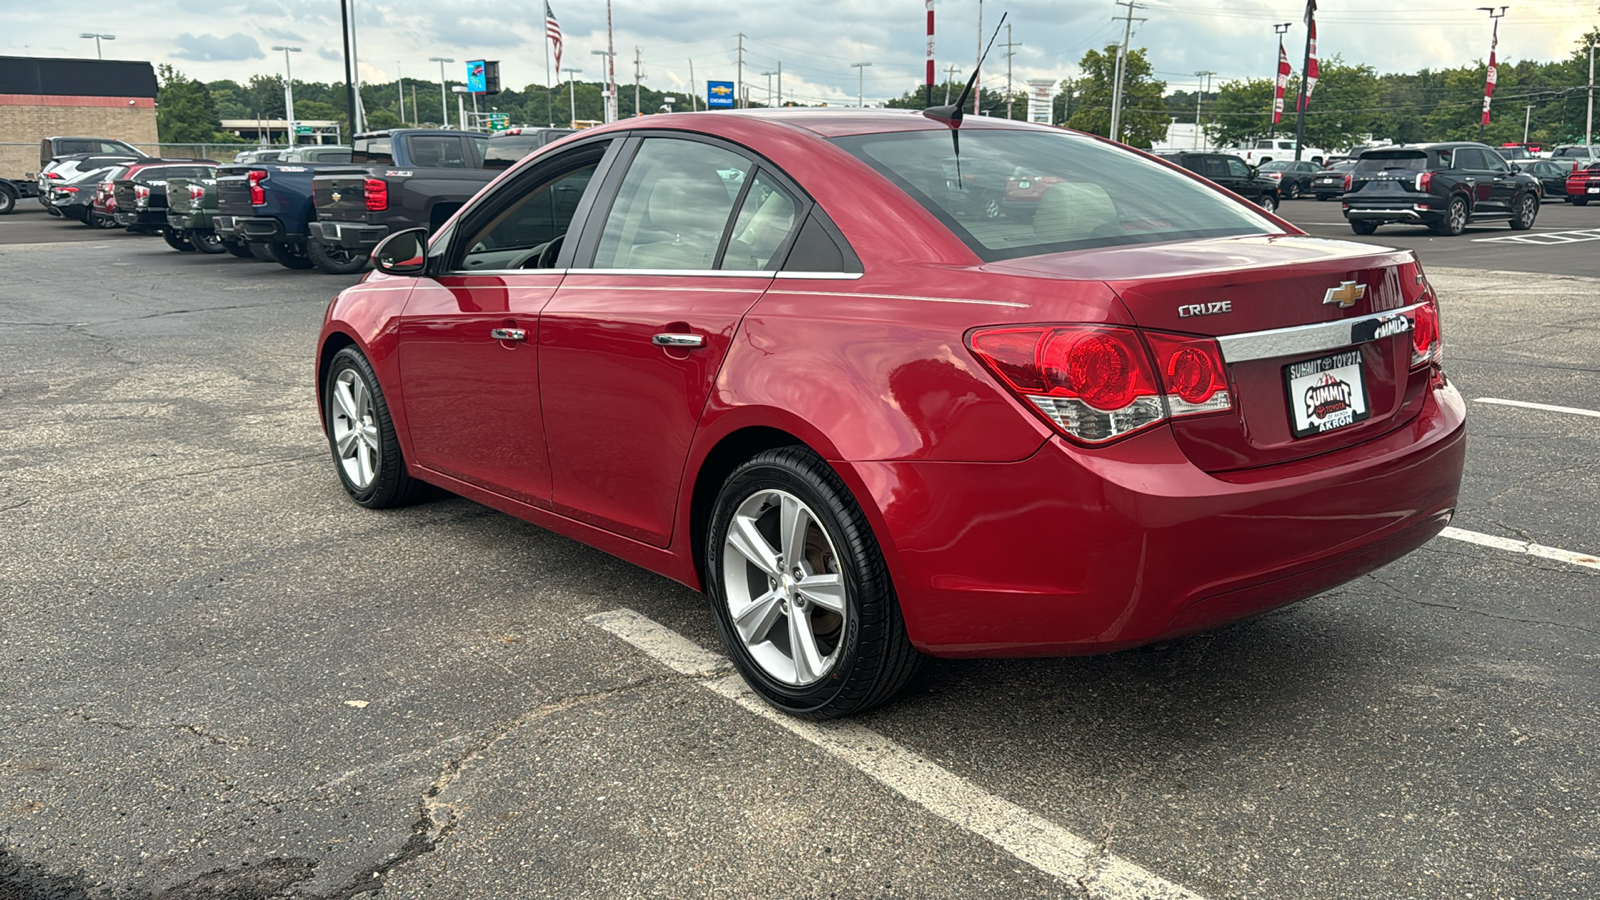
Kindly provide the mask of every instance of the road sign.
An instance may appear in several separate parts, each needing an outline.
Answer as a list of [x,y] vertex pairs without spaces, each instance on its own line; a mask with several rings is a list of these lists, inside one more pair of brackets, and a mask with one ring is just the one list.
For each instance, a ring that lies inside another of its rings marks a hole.
[[488,89],[485,74],[485,64],[483,60],[466,62],[467,73],[466,80],[467,91],[474,93],[484,93]]
[[312,126],[305,124],[296,124],[294,130],[296,135],[309,135],[314,133],[314,130]]
[[509,126],[509,115],[501,113],[491,113],[487,115],[487,121],[488,127],[491,132],[497,132],[506,130]]
[[712,109],[721,108],[731,108],[735,107],[734,96],[734,82],[718,81],[708,81],[707,106]]

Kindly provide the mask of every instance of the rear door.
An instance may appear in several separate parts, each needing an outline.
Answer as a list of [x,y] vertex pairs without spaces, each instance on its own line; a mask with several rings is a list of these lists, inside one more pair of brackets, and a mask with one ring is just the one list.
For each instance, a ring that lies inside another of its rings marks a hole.
[[1510,203],[1504,195],[1504,177],[1499,174],[1488,158],[1496,154],[1476,147],[1461,147],[1454,151],[1452,168],[1459,173],[1472,194],[1474,211],[1478,213],[1505,213]]
[[539,361],[555,506],[563,514],[652,545],[668,545],[689,446],[723,360],[743,316],[771,284],[775,268],[798,228],[801,195],[738,149],[702,138],[655,136],[634,140],[626,171],[618,173],[576,246],[573,268],[541,316]]

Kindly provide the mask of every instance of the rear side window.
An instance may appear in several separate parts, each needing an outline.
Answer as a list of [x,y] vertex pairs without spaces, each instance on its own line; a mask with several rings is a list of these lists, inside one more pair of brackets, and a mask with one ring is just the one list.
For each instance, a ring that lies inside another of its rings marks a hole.
[[354,142],[350,162],[357,164],[391,165],[394,163],[391,140],[385,136],[380,138],[360,139]]
[[604,269],[712,269],[744,178],[750,167],[748,160],[729,151],[699,142],[665,138],[645,139],[629,168],[605,222],[593,267]]
[[425,168],[451,168],[464,169],[472,167],[464,141],[461,137],[452,135],[412,135],[407,140],[412,165]]
[[1420,151],[1400,151],[1396,152],[1369,153],[1364,155],[1355,163],[1354,172],[1358,174],[1377,174],[1387,171],[1424,171],[1427,167],[1427,155]]
[[1247,234],[1283,233],[1277,225],[1219,191],[1145,157],[1086,136],[1063,132],[984,129],[961,130],[957,146],[950,129],[851,136],[834,140],[918,201],[984,260],[989,261],[1085,248]]

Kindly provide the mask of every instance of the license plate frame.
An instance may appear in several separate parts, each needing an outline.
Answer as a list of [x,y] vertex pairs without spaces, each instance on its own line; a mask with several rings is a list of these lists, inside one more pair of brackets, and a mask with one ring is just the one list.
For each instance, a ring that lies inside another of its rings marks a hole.
[[1371,409],[1362,368],[1363,358],[1361,349],[1357,347],[1320,357],[1288,364],[1283,367],[1286,400],[1292,433],[1297,440],[1351,427],[1371,417]]

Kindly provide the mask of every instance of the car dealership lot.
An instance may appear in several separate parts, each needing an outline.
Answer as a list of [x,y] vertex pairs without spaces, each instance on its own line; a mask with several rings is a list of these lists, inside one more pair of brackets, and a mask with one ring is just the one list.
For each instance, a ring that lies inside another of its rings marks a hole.
[[[895,704],[844,724],[792,728],[735,701],[716,659],[670,656],[675,644],[615,626],[626,608],[713,655],[721,649],[700,596],[562,538],[456,498],[376,515],[345,500],[317,426],[309,361],[326,299],[353,279],[295,273],[271,263],[175,253],[161,243],[18,212],[0,228],[0,404],[5,479],[0,480],[0,717],[0,897],[59,896],[79,887],[114,897],[274,896],[513,897],[544,894],[1043,895],[1254,897],[1589,897],[1599,876],[1595,568],[1446,538],[1362,580],[1250,623],[1150,650],[1087,659],[935,663],[920,687]],[[1588,246],[1540,247],[1472,240],[1510,233],[1498,223],[1451,239],[1396,226],[1363,241],[1417,247],[1442,296],[1446,368],[1467,396],[1600,410],[1599,280]],[[1600,417],[1470,401],[1470,453],[1457,529],[1582,553],[1596,551]],[[1546,207],[1533,233],[1596,227],[1596,210]],[[1287,203],[1290,221],[1337,221],[1337,204]]]

